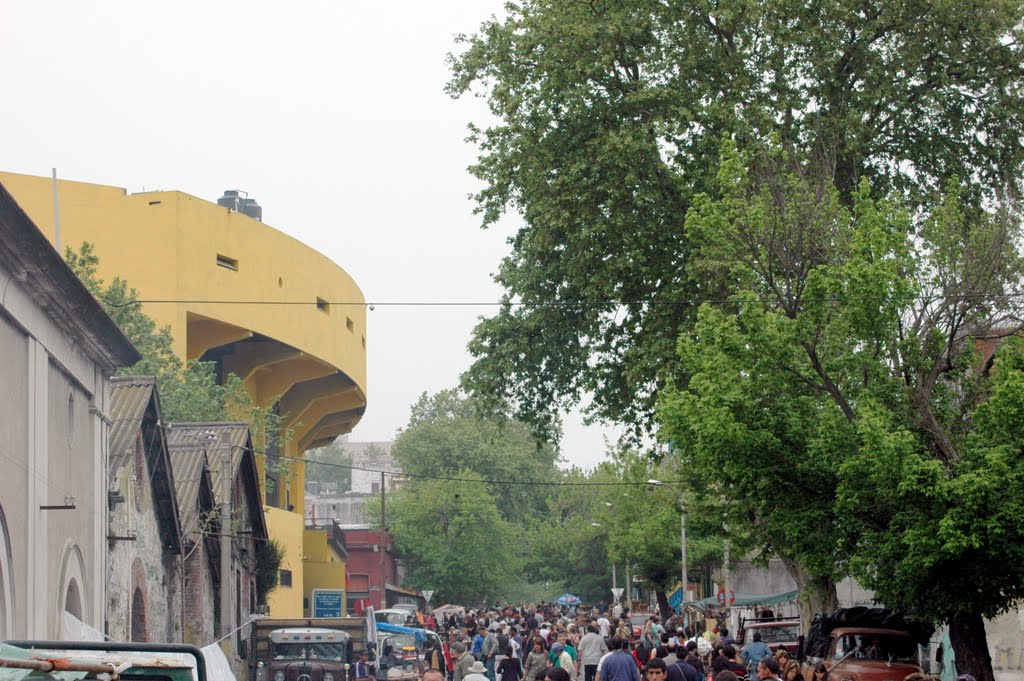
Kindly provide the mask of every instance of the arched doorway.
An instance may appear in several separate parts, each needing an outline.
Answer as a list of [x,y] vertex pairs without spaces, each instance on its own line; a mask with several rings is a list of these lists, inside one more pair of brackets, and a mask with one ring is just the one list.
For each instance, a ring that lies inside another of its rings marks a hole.
[[62,553],[59,587],[55,601],[57,607],[53,615],[53,630],[51,635],[57,637],[61,636],[64,619],[63,613],[66,612],[86,624],[92,625],[92,615],[90,584],[86,577],[85,565],[80,548],[69,538],[67,538]]
[[72,577],[69,581],[67,590],[64,601],[64,610],[71,614],[81,621],[83,617],[82,598],[77,580]]
[[130,630],[130,640],[133,642],[147,642],[145,602],[144,595],[141,588],[136,587],[132,596]]
[[14,632],[13,618],[14,614],[14,608],[13,581],[11,575],[12,554],[4,511],[0,504],[0,641],[13,636]]

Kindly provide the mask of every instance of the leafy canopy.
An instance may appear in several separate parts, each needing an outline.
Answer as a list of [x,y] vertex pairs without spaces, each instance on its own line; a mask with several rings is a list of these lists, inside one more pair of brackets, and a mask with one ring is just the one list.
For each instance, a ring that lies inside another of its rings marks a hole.
[[775,146],[743,155],[728,141],[723,146],[717,197],[698,196],[686,224],[695,247],[694,270],[735,290],[730,304],[701,306],[695,327],[679,336],[678,358],[691,380],[683,387],[667,389],[658,403],[662,437],[676,443],[684,465],[705,495],[726,501],[732,524],[743,524],[762,548],[783,557],[801,585],[826,586],[851,571],[886,604],[929,618],[947,621],[1001,612],[1022,596],[1020,558],[1021,448],[1006,413],[1021,408],[1014,403],[1020,348],[1016,342],[1004,345],[994,372],[978,349],[993,348],[1020,330],[1020,259],[1016,220],[965,205],[959,185],[952,184],[930,211],[913,216],[897,202],[875,199],[863,181],[849,209],[840,201],[828,170]]
[[388,525],[401,555],[410,557],[406,582],[413,589],[433,589],[439,602],[470,603],[492,602],[507,593],[510,584],[516,581],[520,572],[521,560],[519,546],[521,538],[515,527],[503,519],[498,510],[497,501],[477,473],[466,468],[458,472],[463,481],[417,480],[396,491],[387,509]]
[[495,121],[470,131],[481,153],[471,172],[485,184],[476,197],[485,227],[511,211],[523,219],[495,279],[506,289],[505,306],[477,326],[470,348],[476,360],[463,379],[469,390],[496,410],[509,407],[549,437],[557,437],[557,412],[592,393],[591,416],[650,431],[655,394],[681,370],[675,351],[675,337],[694,322],[694,307],[677,302],[722,297],[735,291],[692,273],[693,246],[681,227],[697,194],[716,196],[719,141],[727,133],[743,148],[774,138],[834,168],[835,201],[852,208],[863,176],[878,193],[905,198],[911,210],[928,205],[953,176],[962,178],[967,206],[1019,187],[1024,149],[1024,90],[1021,86],[1022,4],[1019,0],[982,0],[972,3],[901,0],[896,2],[755,0],[657,2],[653,0],[529,0],[508,4],[506,17],[485,22],[451,61],[450,94],[485,97]]
[[467,398],[456,390],[444,390],[433,395],[423,394],[413,406],[409,423],[396,437],[392,453],[406,475],[420,476],[459,477],[460,471],[471,470],[482,479],[497,482],[488,484],[488,491],[494,497],[503,518],[512,522],[519,522],[536,515],[547,491],[528,485],[496,483],[534,480],[556,482],[560,473],[555,465],[559,455],[552,446],[538,444],[524,424],[482,414],[477,401]]

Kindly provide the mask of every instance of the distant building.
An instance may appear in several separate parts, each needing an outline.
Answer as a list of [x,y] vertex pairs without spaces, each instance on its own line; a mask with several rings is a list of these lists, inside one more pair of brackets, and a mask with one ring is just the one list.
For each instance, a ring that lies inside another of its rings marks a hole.
[[361,611],[360,603],[367,603],[379,609],[387,598],[387,586],[398,582],[398,569],[391,536],[378,530],[346,529],[343,534],[348,554],[347,568],[348,572],[348,602],[351,611]]
[[117,368],[134,364],[142,358],[4,186],[0,184],[0,381],[5,399],[0,414],[0,455],[4,462],[4,474],[0,478],[0,640],[11,638],[60,639],[64,611],[102,632],[107,604],[108,563],[107,512],[109,491],[106,466],[111,404],[109,378]]
[[328,525],[334,522],[346,529],[373,529],[379,527],[379,518],[369,518],[366,509],[368,500],[380,497],[381,477],[380,471],[384,471],[386,491],[397,489],[405,480],[400,466],[391,455],[392,441],[374,442],[345,442],[339,446],[351,457],[351,490],[339,493],[333,483],[322,484],[308,483],[305,504],[307,525]]
[[[304,596],[304,617],[311,617],[315,615],[313,611],[313,591],[318,590],[338,590],[347,591],[347,567],[348,553],[343,530],[335,524],[322,527],[309,527],[305,530],[304,545],[307,552],[304,567],[305,572],[304,581],[306,592]],[[342,595],[342,604],[347,604],[347,595]]]
[[384,471],[387,488],[391,489],[400,485],[403,479],[401,476],[402,470],[400,466],[391,455],[393,441],[381,441],[377,442],[345,442],[342,446],[352,459],[351,486],[350,491],[357,494],[379,494],[381,481],[380,471]]

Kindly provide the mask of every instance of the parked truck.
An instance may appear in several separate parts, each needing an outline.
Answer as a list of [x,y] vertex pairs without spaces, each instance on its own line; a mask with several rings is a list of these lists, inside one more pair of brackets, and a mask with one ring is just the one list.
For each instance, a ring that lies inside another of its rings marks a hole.
[[781,647],[792,655],[798,651],[798,641],[801,634],[799,618],[773,617],[755,618],[741,619],[738,635],[739,646],[745,647],[753,643],[753,635],[757,632],[761,637],[761,641],[767,645],[774,654]]
[[802,663],[802,671],[804,679],[814,679],[813,670],[821,662],[827,667],[831,681],[901,681],[910,673],[928,671],[928,647],[934,628],[931,624],[906,618],[883,608],[856,607],[838,610],[828,615],[823,613],[815,616],[810,628],[800,647],[798,658]]
[[360,617],[339,618],[261,619],[255,621],[249,639],[250,678],[254,681],[349,681],[348,673],[360,652],[366,649],[367,620]]

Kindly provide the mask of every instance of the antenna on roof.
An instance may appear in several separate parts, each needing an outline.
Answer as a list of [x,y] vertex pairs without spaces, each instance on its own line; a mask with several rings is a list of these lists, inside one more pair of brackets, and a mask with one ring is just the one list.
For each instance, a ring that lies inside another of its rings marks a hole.
[[57,176],[57,168],[53,166],[52,171],[53,208],[55,235],[55,240],[56,250],[61,253],[59,217],[58,187]]

